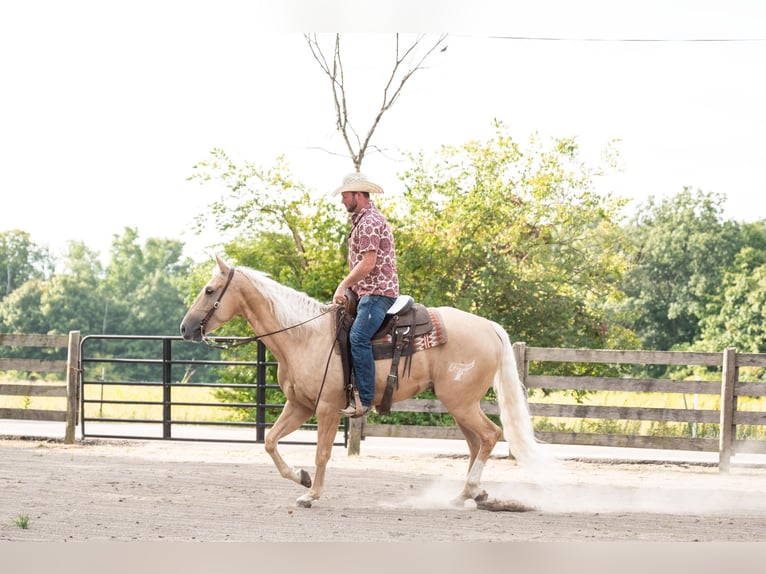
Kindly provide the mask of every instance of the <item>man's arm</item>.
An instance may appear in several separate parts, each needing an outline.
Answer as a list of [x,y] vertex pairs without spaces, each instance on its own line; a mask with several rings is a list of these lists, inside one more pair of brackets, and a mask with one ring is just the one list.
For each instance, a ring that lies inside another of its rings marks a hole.
[[345,299],[345,289],[353,286],[373,271],[375,267],[377,258],[377,250],[365,251],[362,255],[362,260],[356,264],[338,286],[333,297],[334,303],[343,303]]

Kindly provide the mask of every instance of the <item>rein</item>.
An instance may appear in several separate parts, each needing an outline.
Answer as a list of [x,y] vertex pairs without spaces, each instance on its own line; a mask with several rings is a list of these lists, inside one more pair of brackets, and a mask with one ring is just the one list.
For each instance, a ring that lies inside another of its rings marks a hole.
[[220,303],[232,280],[235,272],[235,268],[231,266],[226,281],[216,301],[200,322],[200,326],[202,334],[202,341],[211,348],[229,349],[239,347],[259,340],[262,338],[274,335],[293,329],[308,323],[334,310],[333,306],[319,314],[299,323],[277,330],[264,334],[247,337],[210,337],[205,334],[205,325],[219,307]]
[[202,341],[210,347],[226,349],[238,347],[261,339],[262,338],[274,335],[296,328],[317,319],[334,310],[332,307],[317,315],[299,323],[277,330],[263,334],[249,337],[210,337],[205,335],[203,330]]

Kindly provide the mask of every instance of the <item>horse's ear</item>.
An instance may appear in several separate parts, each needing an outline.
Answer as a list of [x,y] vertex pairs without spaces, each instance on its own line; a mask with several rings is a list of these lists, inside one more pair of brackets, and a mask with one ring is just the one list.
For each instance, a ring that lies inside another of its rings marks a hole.
[[227,265],[219,255],[216,255],[216,261],[218,268],[221,272],[223,274],[224,274],[228,273],[229,269],[229,265]]

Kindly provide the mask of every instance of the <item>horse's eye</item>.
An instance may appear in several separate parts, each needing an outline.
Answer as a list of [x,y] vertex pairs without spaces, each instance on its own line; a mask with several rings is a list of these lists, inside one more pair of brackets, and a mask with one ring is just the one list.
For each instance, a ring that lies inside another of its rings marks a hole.
[[210,295],[215,292],[215,289],[211,287],[206,287],[205,290],[206,295]]

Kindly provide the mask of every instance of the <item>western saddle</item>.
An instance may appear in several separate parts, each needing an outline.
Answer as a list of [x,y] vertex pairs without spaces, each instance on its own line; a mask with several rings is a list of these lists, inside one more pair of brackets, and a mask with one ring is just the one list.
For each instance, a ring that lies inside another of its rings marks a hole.
[[[389,309],[381,326],[372,338],[373,355],[375,360],[392,359],[385,389],[381,403],[376,407],[379,414],[386,415],[390,413],[392,395],[399,382],[399,364],[401,357],[405,356],[404,371],[410,373],[412,356],[415,351],[415,338],[426,334],[433,330],[433,322],[427,308],[423,305],[415,302],[410,295],[400,295]],[[357,296],[348,288],[346,294],[346,303],[338,309],[336,332],[336,339],[343,366],[344,384],[349,398],[354,400],[359,410],[361,405],[353,375],[349,338],[349,332],[356,315]]]

